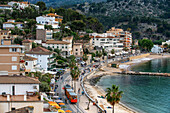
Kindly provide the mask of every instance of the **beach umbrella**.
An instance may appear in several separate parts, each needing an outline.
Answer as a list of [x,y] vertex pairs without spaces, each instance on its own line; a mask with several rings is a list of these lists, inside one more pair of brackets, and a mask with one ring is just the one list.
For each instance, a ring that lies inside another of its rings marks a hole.
[[60,109],[59,108],[58,113],[65,113],[65,111]]
[[66,110],[65,112],[69,113],[73,112],[71,110]]
[[59,103],[59,105],[66,105],[63,103]]
[[61,109],[61,107],[59,106],[54,106],[58,109]]

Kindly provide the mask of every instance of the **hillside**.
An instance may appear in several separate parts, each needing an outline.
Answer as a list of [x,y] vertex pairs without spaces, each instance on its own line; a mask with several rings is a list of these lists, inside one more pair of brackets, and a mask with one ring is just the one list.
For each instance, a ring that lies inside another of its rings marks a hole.
[[32,3],[38,3],[36,2],[41,1],[45,2],[47,7],[55,7],[53,8],[63,6],[68,6],[72,5],[79,4],[87,2],[92,3],[92,2],[96,2],[97,3],[103,1],[107,1],[105,0],[25,0],[23,1],[28,1]]
[[133,32],[133,37],[138,39],[141,38],[146,37],[155,40],[163,39],[164,40],[170,39],[170,1],[168,0],[108,0],[105,2],[95,3],[78,5],[72,8],[80,12],[80,13],[98,18],[103,24],[106,30],[113,26],[119,27],[125,29],[131,30],[132,34]]

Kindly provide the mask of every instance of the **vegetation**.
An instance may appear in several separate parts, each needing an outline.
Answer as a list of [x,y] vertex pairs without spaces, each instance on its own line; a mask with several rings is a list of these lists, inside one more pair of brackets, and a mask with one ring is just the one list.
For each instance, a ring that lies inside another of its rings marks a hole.
[[109,103],[113,106],[113,110],[112,113],[114,113],[114,105],[117,103],[119,103],[123,93],[123,91],[119,91],[119,87],[115,85],[114,86],[113,84],[111,88],[107,88],[107,89],[106,93],[107,91],[106,98],[108,102],[111,102]]
[[144,50],[148,52],[150,52],[153,46],[153,42],[151,40],[147,39],[141,39],[143,40],[139,40],[139,46]]

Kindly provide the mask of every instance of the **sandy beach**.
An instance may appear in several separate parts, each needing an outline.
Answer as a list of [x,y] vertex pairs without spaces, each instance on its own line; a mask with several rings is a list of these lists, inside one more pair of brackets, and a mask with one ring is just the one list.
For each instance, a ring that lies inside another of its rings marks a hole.
[[[84,85],[88,94],[89,94],[89,96],[95,100],[97,100],[99,105],[103,106],[104,108],[107,112],[108,113],[112,113],[112,104],[111,106],[110,103],[108,103],[106,99],[100,98],[97,96],[105,96],[106,93],[105,92],[103,89],[96,85],[91,85],[89,81],[87,81],[97,77],[102,76],[108,75],[113,76],[117,75],[117,72],[121,72],[123,69],[127,69],[128,68],[132,65],[136,65],[136,64],[145,62],[153,59],[162,58],[170,57],[170,55],[163,55],[165,56],[159,55],[150,55],[148,56],[143,58],[137,59],[135,59],[131,61],[125,63],[121,63],[120,66],[120,68],[115,68],[104,66],[96,72],[92,74],[87,77],[88,80],[83,83],[85,84]],[[136,113],[137,111],[131,109],[124,105],[120,103],[115,105],[115,113]],[[107,108],[110,107],[111,107],[111,108]]]

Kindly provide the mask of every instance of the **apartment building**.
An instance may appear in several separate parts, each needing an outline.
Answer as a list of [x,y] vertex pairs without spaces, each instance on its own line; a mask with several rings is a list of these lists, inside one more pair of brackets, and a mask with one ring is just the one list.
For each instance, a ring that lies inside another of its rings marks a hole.
[[1,30],[0,28],[0,45],[4,45],[4,40],[11,40],[11,41],[15,39],[15,38],[19,36],[17,35],[12,35],[10,30]]
[[39,29],[37,29],[36,32],[36,40],[40,40],[45,41],[51,39],[52,39],[53,35],[53,30]]
[[33,112],[30,113],[43,113],[43,97],[39,91],[39,86],[40,82],[38,79],[30,77],[24,76],[18,76],[14,75],[12,76],[4,75],[0,75],[0,113],[4,113],[15,110],[21,108],[29,106],[33,106],[31,107],[34,108]]
[[46,16],[42,16],[36,17],[36,20],[38,24],[47,25],[52,25],[52,27],[56,29],[60,28],[59,25],[59,23],[62,23],[63,17],[59,15],[58,16],[55,12],[55,14],[51,13],[47,14]]
[[24,28],[23,27],[24,22],[23,24],[23,22],[15,22],[15,20],[14,19],[10,19],[8,20],[6,21],[8,22],[4,22],[3,25],[3,29],[14,29],[16,27],[20,29]]
[[132,38],[131,33],[127,32],[129,31],[124,31],[121,29],[115,29],[114,27],[112,28],[108,31],[105,33],[100,34],[98,33],[92,33],[90,34],[91,40],[91,42],[90,40],[92,46],[95,47],[99,47],[104,48],[108,50],[115,49],[121,49],[126,48],[130,50],[130,47],[132,43]]
[[40,46],[37,47],[32,49],[33,50],[27,51],[24,53],[28,56],[30,56],[36,58],[37,58],[37,64],[39,64],[40,68],[43,70],[49,70],[47,69],[51,68],[51,62],[52,62],[55,60],[50,58],[52,58],[54,53],[42,47],[38,47]]
[[24,46],[18,45],[0,45],[0,73],[4,73],[4,72],[8,74],[9,75],[18,74],[16,75],[23,74],[24,74],[25,67],[23,58],[24,54]]
[[72,51],[72,43],[73,37],[72,36],[70,37],[66,37],[62,38],[62,41],[50,40],[48,40],[44,43],[42,43],[42,47],[43,46],[47,48],[49,47],[53,49],[57,49],[61,50],[61,54],[64,56],[69,56],[73,54]]
[[3,10],[7,10],[5,9],[12,10],[12,7],[9,5],[0,5],[0,9]]
[[73,46],[73,55],[77,57],[82,57],[83,55],[83,45],[80,43],[74,43]]

